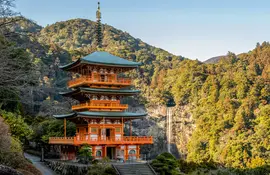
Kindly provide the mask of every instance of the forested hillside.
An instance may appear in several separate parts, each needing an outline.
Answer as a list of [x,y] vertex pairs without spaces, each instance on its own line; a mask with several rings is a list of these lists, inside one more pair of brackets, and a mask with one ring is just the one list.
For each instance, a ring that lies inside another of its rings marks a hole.
[[[227,56],[212,64],[208,64],[183,58],[169,53],[163,50],[149,45],[131,36],[127,33],[108,25],[103,25],[103,50],[127,59],[144,63],[139,70],[131,72],[127,75],[135,78],[134,85],[143,92],[139,102],[146,106],[150,115],[157,106],[163,106],[169,98],[174,98],[177,105],[174,109],[173,134],[174,142],[181,157],[187,156],[187,160],[198,164],[209,162],[214,162],[222,166],[243,169],[261,167],[270,163],[270,44],[266,42],[257,45],[255,49],[239,56],[229,52]],[[52,114],[59,114],[69,110],[71,102],[63,99],[57,93],[65,88],[69,75],[59,70],[58,66],[70,62],[95,50],[94,35],[94,29],[95,23],[89,20],[81,19],[59,22],[43,28],[29,21],[19,23],[13,27],[14,31],[21,33],[28,29],[28,34],[11,40],[19,47],[25,49],[31,62],[35,77],[30,79],[37,81],[27,83],[28,88],[16,90],[23,94],[13,96],[21,99],[22,105],[16,103],[17,107],[15,111],[26,115],[25,120],[31,125],[34,132],[32,140],[47,142],[49,136],[61,136],[63,131],[58,129],[62,127],[62,122],[51,119]],[[2,109],[11,111],[10,107],[15,100],[2,100],[10,98],[1,99]],[[68,131],[71,136],[73,132],[73,127],[70,123]],[[149,116],[148,120],[157,121],[156,116]],[[164,131],[164,124],[155,123]],[[164,136],[160,142],[164,142]],[[160,114],[160,118],[165,117]]]
[[[264,165],[269,164],[270,127],[270,43],[264,42],[248,53],[237,56],[233,53],[229,53],[226,58],[222,59],[216,64],[204,64],[197,61],[186,60],[181,62],[177,68],[168,70],[164,74],[160,74],[159,79],[153,87],[161,93],[171,92],[178,105],[178,109],[182,106],[189,106],[189,111],[184,111],[192,116],[192,121],[195,126],[187,146],[187,160],[199,163],[208,162],[210,161],[217,162],[227,167],[244,168],[248,167],[251,168]],[[180,113],[175,112],[175,118],[184,116],[176,116]]]

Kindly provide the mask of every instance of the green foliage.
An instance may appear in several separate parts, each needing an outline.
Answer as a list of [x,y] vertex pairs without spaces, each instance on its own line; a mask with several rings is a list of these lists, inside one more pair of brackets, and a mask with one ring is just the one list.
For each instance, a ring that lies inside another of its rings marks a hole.
[[[49,137],[63,137],[64,135],[64,125],[63,120],[58,120],[50,118],[48,119],[40,118],[36,118],[36,121],[33,122],[32,125],[34,132],[32,139],[36,141],[43,141],[44,143],[48,143],[49,139]],[[67,136],[74,136],[76,128],[74,123],[67,121],[66,132],[67,132]]]
[[94,165],[89,167],[88,174],[89,175],[116,175],[116,173],[114,169],[109,165],[105,166],[101,164],[96,164]]
[[82,145],[78,152],[78,156],[79,162],[85,164],[90,164],[88,163],[92,162],[93,159],[92,154],[92,150],[91,146],[87,145]]
[[188,145],[187,160],[199,164],[210,162],[216,162],[221,164],[226,167],[238,168],[243,169],[260,167],[270,163],[269,145],[270,139],[269,135],[270,127],[269,120],[270,112],[269,108],[270,104],[269,98],[270,94],[269,86],[270,72],[268,67],[269,63],[270,45],[266,42],[263,47],[260,47],[260,50],[256,49],[249,53],[237,56],[233,53],[229,53],[216,64],[204,64],[197,61],[185,60],[179,63],[178,68],[169,69],[165,72],[163,77],[155,87],[154,91],[164,92],[157,96],[163,98],[166,92],[170,92],[174,98],[179,107],[187,105],[191,108],[190,112],[196,126],[189,141]]
[[156,157],[157,158],[153,160],[151,164],[155,170],[157,172],[162,175],[176,175],[181,173],[177,170],[178,166],[178,163],[175,157],[169,153],[165,152]]
[[29,138],[33,132],[29,125],[26,123],[24,118],[20,115],[14,113],[8,112],[2,110],[1,109],[0,114],[8,125],[10,126],[11,135],[15,138],[14,139],[16,138],[23,142],[26,138]]
[[0,164],[8,166],[17,169],[23,170],[23,172],[27,173],[27,174],[31,172],[38,175],[41,173],[35,168],[24,158],[21,143],[19,139],[15,137],[11,137],[8,125],[4,122],[4,120],[1,116],[0,119]]
[[[39,42],[46,45],[50,45],[54,42],[56,46],[67,51],[72,54],[76,52],[81,54],[73,55],[76,58],[84,56],[96,50],[95,45],[96,37],[96,30],[102,30],[102,44],[103,42],[102,50],[106,51],[126,59],[143,63],[143,64],[138,71],[133,71],[127,74],[129,77],[136,78],[135,82],[135,86],[139,87],[143,92],[144,98],[152,98],[149,94],[152,88],[148,86],[151,84],[153,74],[157,74],[162,69],[167,69],[176,66],[183,58],[179,56],[175,56],[162,49],[151,46],[133,37],[127,33],[105,24],[99,25],[101,23],[83,19],[75,19],[62,22],[58,22],[42,29],[38,37]],[[61,64],[65,63],[64,59],[61,59]],[[158,78],[162,79],[162,75]]]
[[7,41],[7,39],[0,35],[0,53],[1,51],[0,60],[1,63],[0,66],[0,109],[4,109],[7,111],[17,112],[21,111],[20,97],[22,97],[21,93],[27,86],[35,84],[37,80],[35,74],[32,74],[35,67],[33,66],[31,58],[27,52],[23,49],[18,47],[13,43]]

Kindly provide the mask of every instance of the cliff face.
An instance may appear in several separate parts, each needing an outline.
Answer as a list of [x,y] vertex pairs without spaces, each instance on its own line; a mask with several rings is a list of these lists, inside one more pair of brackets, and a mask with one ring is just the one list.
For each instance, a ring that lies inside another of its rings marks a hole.
[[[133,135],[143,136],[146,135],[150,136],[150,135],[154,137],[154,144],[152,145],[142,146],[141,154],[146,154],[151,157],[154,157],[163,152],[165,152],[168,150],[167,141],[167,121],[166,119],[167,115],[166,111],[166,107],[161,105],[151,107],[147,108],[148,116],[143,119],[134,120],[132,123],[132,129]],[[170,145],[172,154],[173,154],[177,157],[186,157],[187,153],[187,145],[193,131],[195,127],[194,122],[191,115],[189,110],[190,106],[177,106],[172,108],[171,133],[171,143]],[[129,124],[127,123],[125,127],[126,129],[126,134],[129,134]],[[145,110],[144,107],[137,107],[137,111],[140,110]]]
[[188,152],[187,147],[189,139],[190,140],[193,130],[194,132],[195,126],[194,121],[190,112],[190,106],[186,105],[187,106],[178,106],[174,107],[173,111],[172,122],[172,141],[175,146],[173,150],[175,155],[179,154],[182,157],[186,157],[186,156]]

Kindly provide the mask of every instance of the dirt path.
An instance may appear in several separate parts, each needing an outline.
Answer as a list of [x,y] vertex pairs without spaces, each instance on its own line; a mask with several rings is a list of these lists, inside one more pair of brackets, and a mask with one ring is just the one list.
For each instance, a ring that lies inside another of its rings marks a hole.
[[29,159],[38,170],[44,175],[56,175],[56,173],[55,173],[42,162],[40,162],[40,157],[38,157],[33,155],[27,154],[29,153],[24,153],[25,158]]

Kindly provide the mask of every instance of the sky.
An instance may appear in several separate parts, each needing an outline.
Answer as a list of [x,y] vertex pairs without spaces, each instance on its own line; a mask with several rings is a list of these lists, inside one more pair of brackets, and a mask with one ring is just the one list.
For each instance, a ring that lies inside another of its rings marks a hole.
[[[202,61],[216,56],[225,55],[229,51],[233,52],[237,54],[247,52],[255,47],[257,42],[269,41],[270,35],[270,0],[172,0],[100,0],[101,4],[102,22],[110,25],[129,33],[134,37],[154,46],[164,49],[176,55],[180,55],[192,59],[198,59]],[[97,0],[16,0],[16,10],[26,17],[32,19],[40,25],[45,26],[60,21],[64,21],[69,19],[80,18],[95,20],[95,16],[97,7]]]

